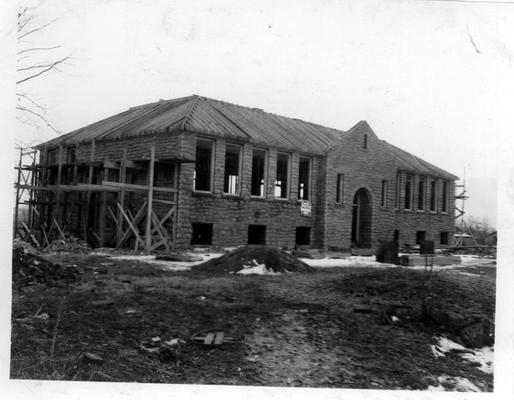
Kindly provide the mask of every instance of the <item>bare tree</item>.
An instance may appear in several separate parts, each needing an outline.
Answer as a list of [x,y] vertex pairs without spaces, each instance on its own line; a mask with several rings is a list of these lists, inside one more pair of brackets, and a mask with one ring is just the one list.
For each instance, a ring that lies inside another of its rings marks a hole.
[[60,67],[70,60],[70,55],[60,56],[58,52],[62,45],[39,45],[36,40],[39,34],[54,22],[40,23],[35,15],[36,7],[19,7],[18,13],[17,30],[17,40],[18,44],[17,55],[17,68],[18,78],[16,83],[17,89],[17,117],[24,122],[33,124],[37,121],[43,123],[57,133],[60,133],[47,117],[47,111],[45,107],[28,92],[27,84],[41,78],[54,71],[60,71]]

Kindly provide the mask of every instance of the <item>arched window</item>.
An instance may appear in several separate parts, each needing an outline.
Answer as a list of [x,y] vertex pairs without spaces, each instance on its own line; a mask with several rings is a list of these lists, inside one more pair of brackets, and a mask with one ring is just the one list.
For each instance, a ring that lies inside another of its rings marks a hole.
[[367,149],[368,136],[366,133],[364,136],[363,148],[366,149]]

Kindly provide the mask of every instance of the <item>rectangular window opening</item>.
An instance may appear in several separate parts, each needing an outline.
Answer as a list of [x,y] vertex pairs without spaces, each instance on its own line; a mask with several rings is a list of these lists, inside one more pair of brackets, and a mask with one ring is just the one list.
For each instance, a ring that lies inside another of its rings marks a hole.
[[430,211],[435,213],[436,209],[437,189],[437,181],[435,180],[431,180],[430,185]]
[[425,240],[426,232],[424,231],[417,231],[416,234],[416,244],[418,245]]
[[412,208],[412,175],[407,175],[406,177],[405,188],[404,209],[407,210],[411,210]]
[[205,191],[209,192],[212,191],[212,164],[213,142],[209,141],[198,140],[196,148],[196,157],[194,177],[194,189],[197,191]]
[[448,245],[449,243],[449,233],[447,232],[440,232],[440,244],[443,245]]
[[299,170],[298,193],[298,200],[310,200],[310,179],[311,159],[304,157],[300,157],[299,164]]
[[192,223],[192,232],[191,245],[211,245],[213,236],[213,223]]
[[264,225],[249,225],[248,228],[248,244],[251,245],[265,245],[266,243],[266,226]]
[[296,230],[296,245],[310,245],[310,240],[311,228],[309,227],[297,227]]
[[171,188],[175,187],[175,164],[167,163],[156,163],[154,170],[154,186],[159,187],[166,187]]
[[252,167],[251,190],[251,195],[254,196],[265,197],[265,179],[266,157],[266,151],[262,150],[254,149],[252,159]]
[[224,193],[229,194],[236,195],[240,193],[240,162],[241,146],[228,145],[226,146],[225,161],[224,184]]
[[441,211],[446,213],[447,211],[448,213],[448,183],[447,181],[443,181],[442,184],[442,198]]
[[68,149],[67,147],[67,152],[66,157],[67,163],[72,164],[74,164],[76,160],[76,148],[74,147],[69,147]]
[[289,164],[289,155],[287,154],[277,153],[277,163],[276,174],[275,189],[274,196],[277,198],[288,198],[288,184],[289,174],[288,170]]
[[400,202],[401,184],[401,175],[399,172],[396,177],[396,181],[395,200],[395,208],[398,209],[400,208]]
[[344,174],[338,174],[337,177],[336,197],[336,202],[341,204],[343,203],[344,193]]
[[383,180],[382,182],[381,191],[381,206],[383,207],[387,207],[388,186],[388,182],[387,180]]
[[420,179],[418,183],[418,209],[419,211],[423,211],[425,207],[425,181],[424,179]]
[[51,150],[50,149],[47,153],[47,164],[49,165],[53,165],[57,164],[57,150],[55,149]]

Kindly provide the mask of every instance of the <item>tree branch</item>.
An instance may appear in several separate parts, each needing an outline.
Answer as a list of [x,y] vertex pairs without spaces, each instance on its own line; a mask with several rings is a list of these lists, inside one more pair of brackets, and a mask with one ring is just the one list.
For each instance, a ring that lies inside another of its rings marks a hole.
[[31,34],[39,31],[51,25],[51,22],[48,23],[43,25],[37,28],[35,28],[31,30],[20,35],[17,39],[19,40]]
[[58,65],[69,59],[70,56],[67,56],[59,60],[52,63],[45,69],[35,74],[16,82],[16,84],[19,84],[25,82],[29,80],[37,77],[49,71],[54,68]]
[[52,66],[53,63],[48,64],[34,65],[22,68],[18,68],[17,70],[18,72],[23,71],[24,71],[36,68],[46,68]]
[[16,109],[22,111],[22,112],[26,112],[34,115],[40,119],[49,127],[55,132],[58,133],[62,133],[54,127],[45,117],[38,113],[25,107],[17,106]]
[[61,47],[61,45],[56,45],[58,46],[46,47],[40,47],[30,48],[19,51],[18,52],[17,54],[19,55],[30,51],[47,50],[51,50],[56,49]]
[[30,97],[26,95],[21,93],[17,93],[16,95],[24,98],[30,102],[36,107],[40,109],[43,113],[46,113],[46,109],[34,100],[30,98]]

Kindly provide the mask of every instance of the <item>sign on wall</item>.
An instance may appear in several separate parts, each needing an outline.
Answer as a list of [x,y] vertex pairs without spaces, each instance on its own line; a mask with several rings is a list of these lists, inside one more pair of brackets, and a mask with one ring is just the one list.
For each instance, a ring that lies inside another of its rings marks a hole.
[[312,206],[310,201],[308,201],[302,200],[301,203],[300,207],[301,215],[304,216],[311,216],[311,212]]

